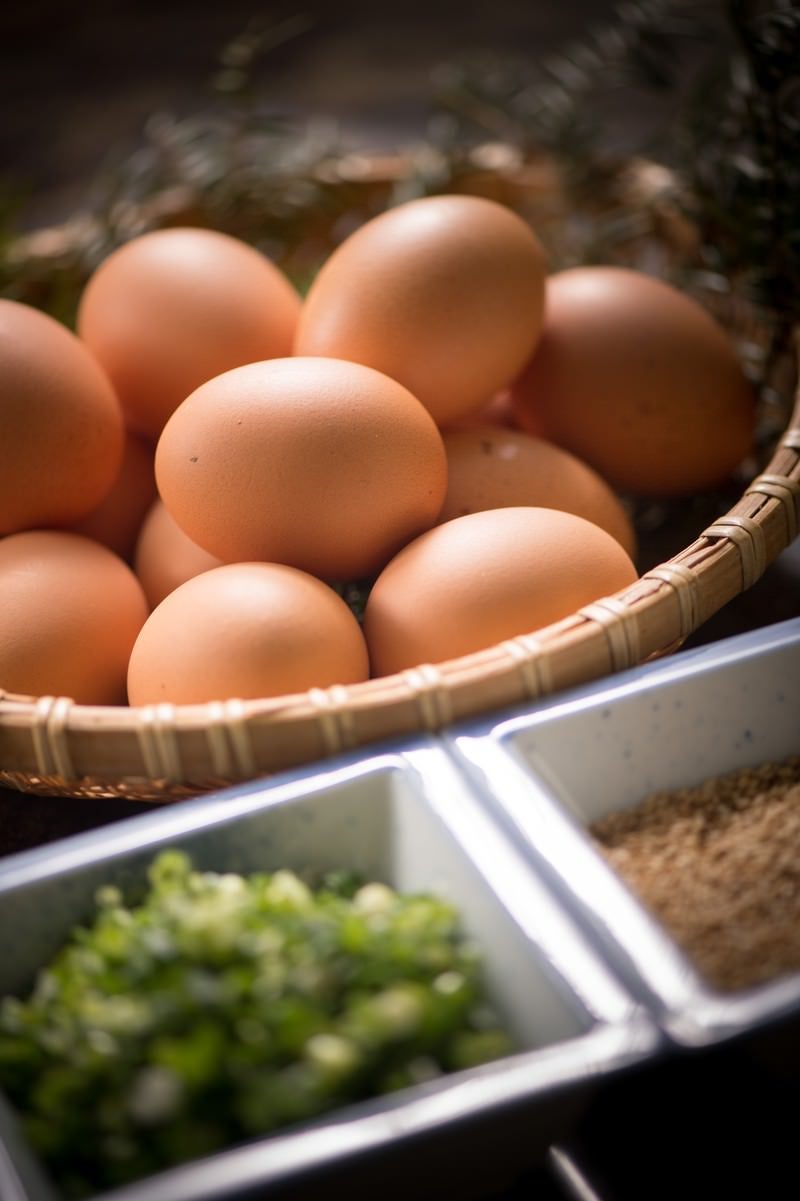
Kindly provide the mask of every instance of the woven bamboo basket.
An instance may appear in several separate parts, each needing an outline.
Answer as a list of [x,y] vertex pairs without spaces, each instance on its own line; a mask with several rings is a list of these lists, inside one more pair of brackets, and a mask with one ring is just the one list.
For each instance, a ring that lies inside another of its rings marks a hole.
[[[796,396],[796,340],[771,367],[769,390],[783,402],[781,426],[736,500],[699,530],[687,546],[645,571],[634,584],[551,625],[473,654],[347,687],[337,686],[264,700],[227,700],[195,706],[97,707],[78,704],[63,696],[28,697],[0,691],[0,784],[27,793],[73,797],[124,797],[138,802],[176,800],[373,745],[387,739],[440,730],[459,721],[530,701],[673,652],[704,622],[752,584],[800,530],[800,395]],[[690,228],[649,187],[653,165],[618,173],[611,223],[624,228],[616,260],[651,265],[694,255],[696,244]],[[473,158],[466,173],[447,181],[447,189],[475,192],[508,202],[531,218],[552,242],[575,236],[564,214],[551,164],[510,162],[496,151]],[[410,171],[407,162],[351,160],[326,165],[326,187],[349,189],[350,200],[361,188],[373,212]],[[19,254],[40,286],[51,262],[63,256],[65,242],[86,232],[72,225],[69,230],[47,231],[28,241]],[[733,338],[764,350],[769,341],[769,322],[728,296],[723,316]],[[132,223],[139,228],[187,219],[172,196]]]

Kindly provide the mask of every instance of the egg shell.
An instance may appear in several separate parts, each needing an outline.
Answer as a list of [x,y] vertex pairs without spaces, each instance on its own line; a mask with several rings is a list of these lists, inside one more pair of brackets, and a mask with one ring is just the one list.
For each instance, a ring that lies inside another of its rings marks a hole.
[[120,469],[110,490],[99,504],[83,518],[70,526],[71,530],[101,542],[127,561],[132,557],[141,526],[149,509],[156,497],[154,466],[155,446],[150,442],[127,430]]
[[151,611],[171,592],[181,584],[200,573],[222,565],[220,559],[210,554],[191,540],[176,523],[160,498],[155,498],[141,526],[134,553],[134,571],[142,586]]
[[426,410],[402,385],[369,367],[337,360],[298,357],[253,364],[228,372],[203,385],[178,408],[167,424],[156,449],[156,476],[160,495],[175,520],[194,542],[226,562],[258,560],[286,563],[327,579],[358,579],[379,570],[397,549],[436,520],[446,489],[446,459],[440,433]]
[[541,323],[544,299],[545,257],[539,240],[523,218],[497,202],[474,196],[445,195],[417,199],[397,206],[368,221],[340,245],[321,268],[304,301],[295,341],[296,354],[333,356],[369,365],[402,382],[429,410],[441,427],[482,405],[517,376],[535,348]]
[[429,530],[400,551],[377,578],[366,603],[363,628],[369,650],[372,675],[383,676],[425,663],[434,663],[472,653],[562,619],[584,605],[628,586],[637,578],[636,568],[615,538],[584,518],[555,510],[535,507],[512,507],[472,513]]
[[128,675],[128,694],[132,706],[159,702],[198,703],[233,698],[251,699],[304,691],[310,688],[355,683],[367,678],[368,668],[366,648],[357,620],[340,596],[330,586],[296,569],[277,564],[245,563],[220,566],[190,579],[168,595],[151,614],[142,629],[131,654]]
[[619,490],[645,496],[678,496],[711,489],[725,482],[750,451],[754,435],[755,399],[730,340],[714,318],[694,299],[665,282],[624,267],[576,267],[552,275],[548,280],[546,317],[540,341],[529,364],[511,391],[518,424],[529,432],[545,436],[587,461]]
[[123,452],[124,427],[121,411],[111,385],[89,352],[70,330],[50,316],[26,304],[0,298],[0,535],[43,526],[66,526],[83,517],[107,495],[119,471]]
[[131,569],[116,554],[96,541],[68,531],[26,531],[0,539],[0,590],[4,615],[0,625],[0,688],[25,695],[67,696],[82,704],[112,705],[125,703],[128,657],[148,613],[144,594]]
[[194,228],[170,228],[139,235],[111,253],[96,269],[82,293],[77,316],[77,332],[109,375],[131,428],[156,440],[168,416],[200,383],[241,364],[290,354],[301,301],[296,291],[277,266],[250,245],[221,232]]
[[484,426],[445,432],[443,436],[448,464],[448,489],[439,517],[439,523],[473,512],[496,508],[520,506],[549,507],[573,513],[592,521],[616,538],[632,558],[636,551],[636,537],[633,525],[621,501],[599,474],[572,454],[553,444],[520,431]]

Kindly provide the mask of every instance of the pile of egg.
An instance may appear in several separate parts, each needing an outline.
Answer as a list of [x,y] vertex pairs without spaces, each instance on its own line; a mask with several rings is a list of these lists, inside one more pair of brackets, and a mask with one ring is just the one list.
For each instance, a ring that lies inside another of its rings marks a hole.
[[[31,306],[0,300],[0,683],[7,692],[68,696],[83,704],[199,703],[229,697],[265,697],[358,681],[469,653],[548,624],[636,580],[634,531],[619,494],[680,496],[721,484],[748,453],[753,437],[754,398],[727,337],[700,305],[662,281],[622,268],[576,267],[549,274],[540,241],[522,217],[491,200],[450,194],[402,203],[365,223],[332,253],[303,299],[277,267],[256,249],[220,232],[190,228],[163,229],[133,238],[102,261],[82,291],[75,332]],[[344,602],[338,584],[369,581],[363,621]]]

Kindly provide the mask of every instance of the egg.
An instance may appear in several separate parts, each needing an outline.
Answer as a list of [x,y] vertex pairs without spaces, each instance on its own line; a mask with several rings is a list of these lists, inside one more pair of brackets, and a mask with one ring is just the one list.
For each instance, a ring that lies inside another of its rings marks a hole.
[[66,526],[83,517],[105,497],[119,472],[123,451],[124,428],[120,408],[107,378],[86,348],[69,329],[50,316],[24,303],[0,298],[0,536],[42,526]]
[[0,627],[0,688],[21,694],[67,696],[82,704],[112,705],[125,703],[128,658],[148,612],[143,592],[131,569],[112,551],[93,540],[71,532],[37,530],[18,533],[0,540],[0,591],[4,614]]
[[455,518],[424,533],[399,552],[377,578],[366,603],[363,625],[373,675],[382,676],[425,663],[434,663],[472,653],[562,619],[584,605],[629,586],[638,577],[633,563],[616,539],[591,522],[573,514],[539,507],[513,507],[478,512]]
[[187,398],[168,421],[156,448],[156,477],[161,498],[177,523],[194,542],[225,562],[257,560],[283,562],[326,579],[357,579],[377,572],[398,548],[435,521],[446,490],[446,460],[441,435],[427,410],[400,384],[368,366],[318,357],[294,357],[247,365],[210,380]]
[[149,616],[134,645],[128,669],[128,695],[132,706],[159,702],[198,703],[224,699],[269,697],[320,687],[361,682],[368,674],[367,652],[358,622],[345,602],[330,586],[307,574],[287,566],[267,563],[242,563],[221,566],[187,580],[165,598]]
[[754,437],[755,397],[727,335],[700,303],[669,284],[630,269],[615,267],[576,267],[552,275],[547,282],[545,326],[533,357],[511,390],[518,425],[548,438],[587,461],[617,489],[637,495],[666,497],[688,495],[724,484],[750,451]]
[[220,559],[210,554],[191,540],[176,523],[159,497],[152,504],[142,524],[136,544],[133,563],[134,571],[142,586],[149,605],[152,610],[171,592],[181,584],[200,573],[222,565]]
[[93,273],[81,296],[77,318],[77,333],[109,375],[131,428],[156,440],[168,416],[199,384],[235,366],[290,353],[300,306],[299,295],[283,273],[258,250],[229,235],[208,229],[170,228],[139,235],[112,252]]
[[475,196],[444,195],[416,199],[388,210],[364,224],[332,253],[313,281],[303,305],[295,340],[295,353],[348,359],[377,369],[404,384],[430,412],[441,427],[486,403],[519,374],[535,348],[543,313],[545,257],[537,236],[522,218],[499,203]]
[[616,538],[632,558],[636,552],[636,537],[632,522],[618,497],[598,473],[573,455],[553,444],[520,431],[484,426],[444,432],[443,436],[448,466],[448,483],[446,497],[439,515],[439,523],[473,512],[504,507],[523,506],[549,507],[573,513],[592,521]]
[[154,470],[154,445],[139,436],[126,432],[120,469],[110,490],[99,504],[83,518],[68,528],[99,541],[127,560],[131,559],[141,526],[146,514],[156,497],[156,488]]

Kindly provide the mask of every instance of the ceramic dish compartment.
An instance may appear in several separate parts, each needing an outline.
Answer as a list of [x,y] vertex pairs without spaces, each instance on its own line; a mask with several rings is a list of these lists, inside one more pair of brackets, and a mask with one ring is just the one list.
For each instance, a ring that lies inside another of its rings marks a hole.
[[[313,1123],[165,1172],[104,1196],[134,1201],[205,1201],[258,1196],[300,1196],[306,1186],[356,1196],[425,1194],[444,1195],[456,1187],[468,1196],[498,1189],[506,1174],[538,1159],[572,1124],[602,1077],[656,1056],[662,1043],[654,1025],[598,957],[588,941],[486,811],[443,749],[424,739],[403,750],[336,763],[323,773],[284,776],[269,786],[250,785],[132,819],[7,859],[0,868],[1,992],[23,992],[75,923],[86,917],[98,884],[135,885],[158,849],[177,845],[188,851],[197,867],[245,872],[261,868],[328,869],[346,867],[404,890],[428,890],[453,901],[483,952],[489,996],[521,1050],[508,1058],[338,1111]],[[29,1155],[8,1112],[0,1112],[0,1195],[4,1201],[53,1201],[58,1196]]]
[[491,807],[545,875],[560,889],[565,903],[591,931],[628,986],[654,1008],[661,1024],[677,1042],[688,1045],[703,1045],[800,1016],[800,972],[733,993],[710,988],[678,946],[599,853],[587,832],[591,823],[612,811],[632,807],[653,791],[693,786],[715,775],[800,754],[800,619],[794,619],[734,637],[623,673],[614,682],[585,686],[526,712],[512,712],[493,721],[453,731],[452,746],[490,798]]

